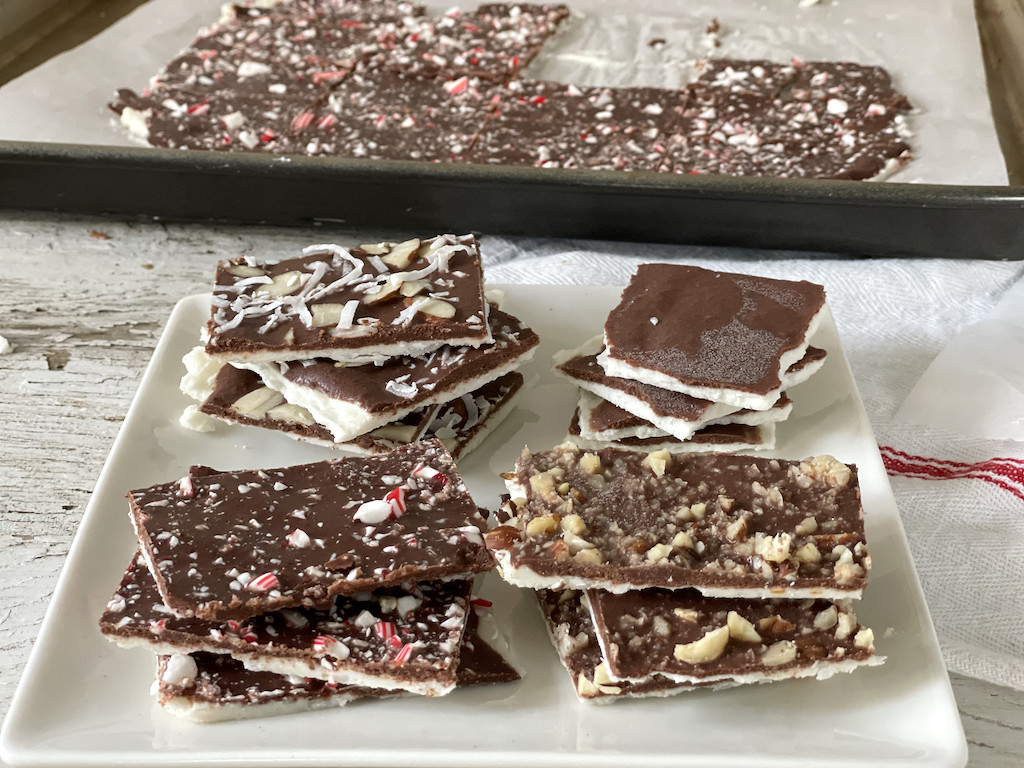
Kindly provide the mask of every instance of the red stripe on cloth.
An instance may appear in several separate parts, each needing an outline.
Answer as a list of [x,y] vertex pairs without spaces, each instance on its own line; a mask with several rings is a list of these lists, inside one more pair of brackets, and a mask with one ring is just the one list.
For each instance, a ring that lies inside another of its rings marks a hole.
[[978,479],[992,484],[1024,500],[1024,488],[1013,484],[1017,483],[1024,487],[1024,468],[1018,466],[1018,459],[991,459],[985,462],[969,463],[915,456],[888,446],[880,446],[883,463],[888,474],[935,480],[964,479]]

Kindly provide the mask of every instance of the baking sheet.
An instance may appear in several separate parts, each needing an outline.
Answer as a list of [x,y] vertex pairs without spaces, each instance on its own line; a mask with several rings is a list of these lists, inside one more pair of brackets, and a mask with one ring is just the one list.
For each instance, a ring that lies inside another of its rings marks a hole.
[[[678,3],[671,0],[650,0],[612,5],[594,0],[567,0],[574,15],[568,27],[548,44],[527,75],[597,85],[651,85],[677,88],[692,76],[691,62],[710,53],[715,55],[784,60],[840,59],[885,66],[917,109],[909,118],[916,160],[890,178],[894,181],[960,185],[1006,185],[1007,177],[987,96],[981,53],[971,0],[906,0],[896,5],[884,0],[824,0],[810,6],[800,0],[720,0],[714,3]],[[191,41],[198,29],[218,18],[220,0],[152,0],[86,43],[55,58],[0,88],[0,140],[127,146],[132,142],[114,125],[106,105],[118,87],[141,89],[160,66]],[[719,47],[713,47],[705,29],[715,17],[720,21]],[[449,4],[429,3],[431,11],[444,10]],[[465,0],[460,7],[474,8],[476,0]],[[649,45],[658,38],[665,44]]]

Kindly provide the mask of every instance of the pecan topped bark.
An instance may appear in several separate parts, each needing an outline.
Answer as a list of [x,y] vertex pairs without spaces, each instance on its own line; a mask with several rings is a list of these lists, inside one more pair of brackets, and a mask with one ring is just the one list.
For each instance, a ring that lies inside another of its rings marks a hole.
[[438,440],[407,445],[379,457],[339,459],[271,470],[253,470],[186,477],[179,481],[130,492],[131,516],[141,548],[166,605],[178,615],[214,619],[238,619],[291,606],[329,607],[336,596],[409,582],[462,576],[491,569],[492,563],[480,536],[484,521],[450,457]]
[[349,364],[380,362],[395,354],[425,354],[445,345],[478,346],[490,342],[479,250],[474,236],[441,235],[427,240],[415,238],[399,243],[366,244],[350,249],[330,244],[309,246],[302,257],[261,265],[245,257],[220,263],[217,270],[206,349],[212,355],[236,361],[284,361],[326,357]]
[[601,588],[619,592],[650,587],[680,588],[693,587],[710,596],[775,597],[859,597],[871,565],[864,538],[863,517],[856,469],[826,455],[795,461],[736,455],[672,455],[665,451],[641,453],[612,448],[587,453],[570,442],[543,453],[524,453],[509,480],[511,520],[486,535],[504,579],[520,586],[554,588]]

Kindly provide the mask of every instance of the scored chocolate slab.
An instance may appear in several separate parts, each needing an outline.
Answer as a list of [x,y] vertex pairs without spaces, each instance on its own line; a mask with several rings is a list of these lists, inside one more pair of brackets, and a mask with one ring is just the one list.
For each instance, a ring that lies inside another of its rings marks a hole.
[[612,448],[589,453],[568,442],[551,450],[521,455],[513,476],[506,481],[512,498],[507,507],[513,519],[487,533],[486,542],[494,552],[502,578],[516,585],[537,588],[601,588],[617,592],[654,587],[677,589],[694,586],[707,596],[859,598],[871,563],[864,538],[863,515],[856,469],[826,455],[797,461],[729,454],[693,455],[648,454]]
[[881,663],[874,655],[873,633],[860,625],[848,602],[821,600],[755,600],[705,597],[692,590],[649,589],[617,595],[593,589],[585,593],[609,676],[614,680],[645,681],[655,674],[682,683],[713,682],[753,683],[800,677],[826,678],[837,672],[848,672],[867,663]]
[[687,265],[641,264],[605,322],[605,350],[597,359],[608,375],[635,379],[652,385],[743,408],[766,410],[776,402],[782,389],[784,372],[803,357],[825,307],[825,292],[821,285],[708,270]]
[[277,469],[233,472],[184,479],[129,492],[131,515],[139,542],[166,605],[180,615],[211,619],[238,619],[291,606],[329,607],[335,596],[414,581],[454,577],[489,570],[492,564],[479,532],[484,523],[449,454],[437,440],[405,445],[384,456],[340,459]]
[[459,662],[458,650],[466,625],[472,581],[427,582],[338,597],[328,609],[290,608],[258,615],[243,621],[218,621],[175,617],[165,605],[144,563],[133,560],[100,620],[101,633],[123,647],[147,647],[158,653],[205,652],[232,655],[254,670],[326,680],[342,684],[356,684],[435,695],[447,692],[455,683],[455,670]]
[[208,354],[235,361],[292,361],[320,356],[355,364],[382,361],[395,354],[425,354],[447,344],[477,346],[490,342],[479,249],[474,236],[441,235],[427,239],[416,238],[400,243],[367,244],[348,249],[332,244],[316,245],[305,248],[303,256],[263,265],[245,257],[218,264],[206,348]]
[[420,407],[447,402],[475,390],[489,382],[512,371],[531,357],[539,342],[539,336],[515,317],[492,307],[487,320],[493,342],[479,347],[445,347],[421,356],[394,357],[379,365],[343,366],[321,359],[300,365],[250,364],[268,386],[280,392],[289,402],[307,408],[317,421],[327,427],[337,441],[344,441],[391,422]]

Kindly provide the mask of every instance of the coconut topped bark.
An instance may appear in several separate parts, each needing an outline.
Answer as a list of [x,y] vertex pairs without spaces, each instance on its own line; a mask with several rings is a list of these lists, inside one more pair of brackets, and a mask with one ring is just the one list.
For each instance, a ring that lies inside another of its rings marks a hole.
[[646,453],[610,448],[588,453],[570,442],[541,453],[523,452],[514,472],[505,476],[512,497],[504,508],[511,518],[485,536],[503,578],[516,585],[537,588],[598,588],[617,592],[654,587],[677,589],[692,586],[708,596],[856,598],[861,594],[871,564],[864,537],[863,518],[856,468],[825,455],[797,461],[738,455],[672,455],[665,451]]
[[713,271],[685,265],[641,264],[605,324],[605,351],[597,358],[607,375],[644,382],[659,387],[742,408],[764,410],[773,406],[783,388],[783,373],[803,357],[825,307],[825,291],[820,285]]
[[415,238],[399,243],[364,244],[350,249],[331,244],[308,246],[300,257],[262,265],[246,257],[219,263],[205,348],[209,354],[234,361],[286,361],[325,357],[349,364],[382,362],[391,356],[425,354],[445,345],[479,346],[490,342],[479,250],[474,236],[442,235],[428,239]]
[[484,522],[452,460],[438,440],[407,445],[383,456],[338,459],[277,469],[189,475],[179,481],[130,492],[131,515],[139,543],[165,604],[176,614],[211,619],[242,619],[264,612],[298,606],[327,608],[337,596],[409,582],[448,578],[489,570],[493,564],[480,536]]

